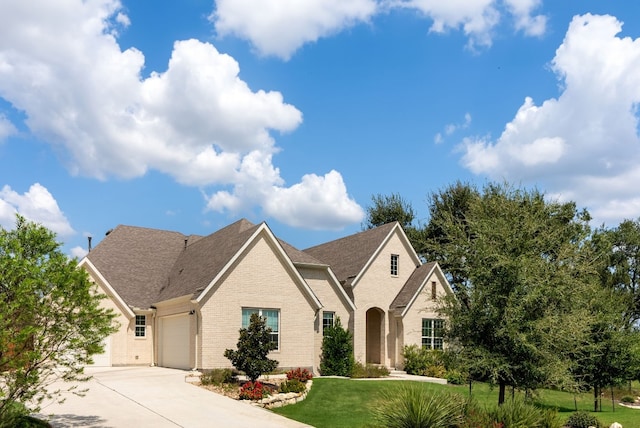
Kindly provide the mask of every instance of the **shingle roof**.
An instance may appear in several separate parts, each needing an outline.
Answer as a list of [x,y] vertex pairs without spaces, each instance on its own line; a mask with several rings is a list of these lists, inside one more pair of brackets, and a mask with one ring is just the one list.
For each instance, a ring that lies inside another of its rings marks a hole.
[[391,231],[398,223],[394,222],[387,224],[326,243],[303,250],[307,254],[331,266],[331,268],[340,282],[344,285],[349,285],[354,278],[358,275]]
[[420,287],[424,282],[429,274],[433,269],[437,262],[429,262],[417,267],[413,272],[403,287],[390,305],[390,309],[402,309],[408,305],[419,290]]
[[128,305],[135,307],[147,308],[156,301],[160,287],[166,283],[167,276],[176,259],[184,247],[185,235],[175,232],[138,227],[120,225],[114,229],[86,256]]
[[168,276],[168,280],[159,291],[158,300],[161,301],[190,294],[195,295],[205,289],[209,284],[220,272],[253,234],[260,225],[255,225],[246,220],[242,219],[210,235],[206,236],[187,246],[178,256]]
[[309,254],[299,250],[286,242],[278,238],[278,242],[280,243],[288,257],[289,257],[294,264],[302,264],[315,265],[326,266],[326,263],[319,260]]

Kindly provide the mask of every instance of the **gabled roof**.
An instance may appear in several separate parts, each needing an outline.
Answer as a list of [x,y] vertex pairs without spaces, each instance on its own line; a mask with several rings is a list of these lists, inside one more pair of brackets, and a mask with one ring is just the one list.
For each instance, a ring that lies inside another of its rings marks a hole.
[[447,293],[454,294],[447,280],[437,262],[428,262],[416,268],[403,287],[390,305],[389,310],[400,312],[403,317],[424,288],[427,281],[436,273]]
[[294,263],[323,266],[324,264],[283,241],[277,240],[265,223],[257,225],[242,219],[207,236],[185,235],[180,233],[130,226],[119,226],[109,232],[103,241],[93,249],[81,263],[86,265],[104,282],[106,287],[118,294],[118,300],[123,302],[130,308],[148,308],[156,303],[184,296],[199,300],[242,252],[259,235],[273,242],[282,259],[292,272],[303,291],[318,310],[322,305],[296,269]]
[[398,222],[387,223],[387,224],[342,238],[304,250],[304,252],[330,265],[339,281],[346,287],[354,286],[362,272],[374,258],[395,231],[399,232],[403,237],[411,251],[417,265],[421,264],[420,260],[406,237],[402,228]]
[[343,284],[349,284],[362,270],[388,235],[398,223],[390,223],[358,233],[303,250],[306,253],[330,266],[338,279]]
[[162,301],[186,295],[195,295],[201,292],[220,272],[253,234],[259,226],[244,219],[242,219],[214,233],[199,239],[185,248],[178,254],[168,274],[168,279],[159,290],[156,301]]
[[177,257],[183,250],[186,237],[182,233],[138,227],[121,225],[113,229],[86,257],[125,302],[132,307],[147,308],[156,301],[160,287],[166,283],[166,279]]

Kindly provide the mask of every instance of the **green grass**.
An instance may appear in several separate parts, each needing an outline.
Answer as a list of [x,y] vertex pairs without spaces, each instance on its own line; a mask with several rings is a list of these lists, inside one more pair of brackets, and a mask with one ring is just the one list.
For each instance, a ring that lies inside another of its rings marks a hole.
[[[401,381],[354,380],[330,378],[316,378],[307,399],[297,404],[275,409],[274,412],[295,420],[320,428],[325,427],[374,427],[375,423],[371,406],[384,391],[398,386]],[[619,422],[626,428],[640,427],[640,410],[630,409],[616,405],[612,412],[611,400],[604,397],[602,405],[602,411],[595,414],[604,426],[608,426],[615,421]],[[537,391],[538,402],[543,406],[558,409],[562,421],[566,420],[575,409],[573,394],[548,390]],[[497,404],[498,390],[485,384],[474,383],[472,393],[475,400],[482,406],[493,406]],[[469,393],[468,385],[443,385],[428,383],[419,383],[422,388],[438,391],[458,393],[466,397]],[[593,394],[582,394],[576,397],[578,410],[591,411],[593,406]]]

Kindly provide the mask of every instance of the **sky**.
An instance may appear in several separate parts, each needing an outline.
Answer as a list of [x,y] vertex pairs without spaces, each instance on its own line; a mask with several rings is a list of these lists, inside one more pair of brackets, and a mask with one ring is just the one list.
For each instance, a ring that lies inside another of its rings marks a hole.
[[399,194],[414,207],[418,222],[428,222],[428,195],[460,180],[479,186],[494,180],[543,191],[551,200],[572,201],[592,214],[592,226],[616,227],[622,220],[640,218],[640,3],[621,0],[260,0],[119,1],[115,0],[3,0],[0,4],[0,227],[13,228],[16,212],[53,230],[71,257],[85,256],[88,235],[96,246],[108,230],[122,224],[207,235],[239,219],[265,221],[277,236],[302,249],[360,231],[373,195]]

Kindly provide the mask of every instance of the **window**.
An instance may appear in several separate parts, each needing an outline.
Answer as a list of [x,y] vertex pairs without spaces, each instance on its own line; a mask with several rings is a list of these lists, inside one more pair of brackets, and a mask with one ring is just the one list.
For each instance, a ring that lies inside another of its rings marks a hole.
[[422,347],[429,349],[443,349],[443,337],[444,321],[440,319],[422,319]]
[[146,315],[136,315],[135,318],[135,337],[145,337],[146,335]]
[[244,308],[242,310],[242,328],[246,328],[249,326],[251,315],[255,313],[262,317],[266,319],[267,327],[271,328],[271,341],[276,344],[275,350],[279,350],[279,310],[275,309]]
[[431,286],[431,298],[432,300],[436,300],[437,296],[437,289],[436,282],[434,281],[432,281]]
[[335,313],[333,312],[323,312],[322,327],[323,334],[324,334],[325,329],[334,325],[334,319]]
[[398,263],[399,255],[395,254],[391,254],[390,268],[390,272],[392,276],[397,276],[398,274]]

